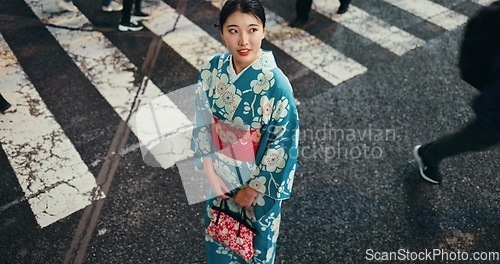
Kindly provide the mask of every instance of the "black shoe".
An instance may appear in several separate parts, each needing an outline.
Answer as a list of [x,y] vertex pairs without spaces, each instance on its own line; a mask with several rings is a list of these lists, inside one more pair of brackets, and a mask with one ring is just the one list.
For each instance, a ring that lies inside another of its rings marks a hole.
[[132,22],[127,22],[129,23],[120,23],[118,29],[121,31],[138,31],[144,28],[140,25]]
[[131,21],[140,21],[149,20],[149,18],[150,18],[148,14],[144,13],[141,11],[137,12],[134,12],[131,17]]
[[7,102],[7,103],[0,108],[0,112],[3,114],[5,114],[7,110],[11,107],[11,104]]
[[308,19],[304,19],[298,18],[288,24],[290,25],[288,26],[293,27],[300,27],[306,24]]
[[337,12],[337,14],[342,14],[346,12],[347,12],[349,6],[348,2],[346,5],[345,3],[341,3],[341,4]]
[[417,145],[414,149],[413,151],[414,157],[417,162],[419,166],[420,176],[421,174],[422,178],[431,183],[436,184],[440,184],[442,180],[442,176],[439,171],[438,167],[429,166],[429,165],[425,163],[422,157],[422,147],[421,145]]

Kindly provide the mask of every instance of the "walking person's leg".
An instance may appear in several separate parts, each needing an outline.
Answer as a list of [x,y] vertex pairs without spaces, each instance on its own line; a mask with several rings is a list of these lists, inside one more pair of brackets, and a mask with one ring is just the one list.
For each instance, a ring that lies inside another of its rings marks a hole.
[[439,169],[440,163],[446,158],[467,152],[475,152],[484,150],[494,146],[500,143],[500,135],[494,133],[484,128],[475,120],[474,120],[462,129],[454,133],[446,135],[432,142],[425,144],[422,146],[415,146],[414,153],[416,159],[419,163],[421,176],[428,181],[434,183],[439,184],[442,179]]
[[123,3],[122,16],[121,21],[118,28],[121,31],[137,31],[142,29],[143,27],[135,22],[131,22],[131,16],[132,8],[134,1],[135,0],[124,0]]
[[289,24],[289,26],[294,27],[298,27],[303,25],[307,22],[309,18],[309,14],[311,10],[312,4],[312,0],[296,0],[296,6],[295,4],[297,18]]
[[341,14],[345,13],[348,9],[349,5],[351,1],[352,0],[340,0],[340,6],[337,12],[337,14]]
[[140,21],[147,20],[149,19],[149,15],[145,13],[142,12],[141,8],[141,4],[142,0],[135,0],[134,7],[134,11],[132,15],[132,20],[135,21]]

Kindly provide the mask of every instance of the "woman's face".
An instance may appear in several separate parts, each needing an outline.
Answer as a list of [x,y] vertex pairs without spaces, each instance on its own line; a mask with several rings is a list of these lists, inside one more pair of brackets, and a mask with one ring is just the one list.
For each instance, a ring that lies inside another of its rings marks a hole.
[[251,14],[242,13],[238,11],[228,17],[222,28],[221,36],[225,43],[229,51],[233,57],[233,61],[236,73],[238,73],[245,68],[254,62],[259,56],[262,41],[265,36],[265,29],[259,19]]

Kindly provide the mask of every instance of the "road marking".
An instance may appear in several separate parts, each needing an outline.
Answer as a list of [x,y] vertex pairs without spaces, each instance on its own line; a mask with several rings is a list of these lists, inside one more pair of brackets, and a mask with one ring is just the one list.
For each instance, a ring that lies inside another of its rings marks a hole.
[[425,41],[416,37],[405,31],[389,24],[352,5],[349,7],[349,11],[341,15],[335,14],[339,6],[338,1],[324,0],[315,0],[313,6],[316,11],[338,23],[387,49],[395,54],[400,56],[411,50],[423,45]]
[[[81,218],[72,240],[70,247],[66,253],[63,263],[66,264],[78,264],[83,262],[89,242],[93,235],[101,211],[105,201],[103,199],[98,201],[94,201],[90,206],[86,207]],[[126,143],[129,137],[130,129],[123,120],[119,125],[107,153],[107,157],[98,175],[97,180],[104,193],[108,193],[113,179],[120,162],[121,156],[119,153],[123,151]]]
[[397,7],[434,24],[447,30],[452,30],[458,27],[467,22],[468,18],[465,16],[455,12],[452,10],[440,5],[430,1],[426,0],[420,0],[416,1],[412,0],[382,0],[388,3]]
[[[151,18],[143,23],[149,30],[159,36],[162,36],[163,41],[173,49],[197,70],[201,68],[203,62],[215,54],[226,51],[226,47],[190,20],[162,1],[150,1],[144,3],[144,7],[150,14]],[[169,31],[168,35],[164,34]]]
[[3,115],[0,122],[0,142],[18,179],[20,185],[38,224],[43,228],[87,206],[93,201],[104,198],[104,194],[96,183],[95,179],[64,132],[45,105],[42,99],[20,66],[18,61],[0,33],[0,85],[3,94],[18,111]]
[[[271,11],[266,9],[266,29],[267,27],[266,39],[311,70],[332,84],[337,85],[367,71],[367,68],[350,58],[303,30],[298,28],[292,28],[287,26],[287,22],[281,17]],[[212,5],[220,9],[221,5],[217,2],[212,2]]]
[[492,4],[492,3],[496,1],[497,0],[473,0],[473,2],[474,2],[481,5],[486,6],[488,6]]
[[[139,87],[134,85],[134,72],[139,71],[118,48],[114,46],[102,33],[95,31],[72,31],[64,28],[54,27],[46,27],[74,62],[121,118],[125,121],[132,110],[133,112],[128,122],[129,126],[141,143],[144,156],[168,135],[164,134],[157,135],[153,127],[149,126],[147,120],[137,119],[135,110],[147,106],[154,101],[160,108],[156,111],[164,113],[161,118],[167,125],[165,132],[184,130],[194,125],[177,107],[152,81],[148,80],[143,90],[139,94]],[[42,21],[55,25],[77,28],[83,28],[90,24],[89,20],[80,12],[70,13],[66,12],[52,17],[50,11],[57,8],[56,2],[49,0],[25,0],[33,11]],[[176,148],[168,150],[182,154],[173,156],[163,153],[158,153],[158,166],[165,168],[175,165],[175,158],[187,158],[191,154],[183,149]],[[140,96],[138,105],[134,105],[136,96]]]

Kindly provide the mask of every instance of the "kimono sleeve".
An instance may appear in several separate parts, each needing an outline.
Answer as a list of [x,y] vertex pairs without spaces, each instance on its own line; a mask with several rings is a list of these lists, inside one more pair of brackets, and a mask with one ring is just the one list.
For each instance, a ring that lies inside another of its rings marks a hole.
[[212,78],[216,70],[212,63],[217,59],[214,57],[206,61],[201,68],[199,77],[197,82],[194,86],[194,95],[195,121],[194,119],[195,126],[193,129],[191,143],[191,149],[194,153],[195,159],[195,165],[196,169],[202,170],[203,168],[201,161],[201,158],[205,157],[211,154],[213,150],[211,135],[212,115],[211,109],[208,98],[207,91],[212,87]]
[[262,135],[256,157],[256,162],[254,166],[253,174],[248,183],[250,187],[274,199],[282,200],[290,197],[295,172],[298,167],[297,161],[298,153],[299,127],[299,118],[291,86],[284,74],[281,78],[276,80],[278,87],[272,97],[274,102],[273,109],[269,121],[262,130]]

